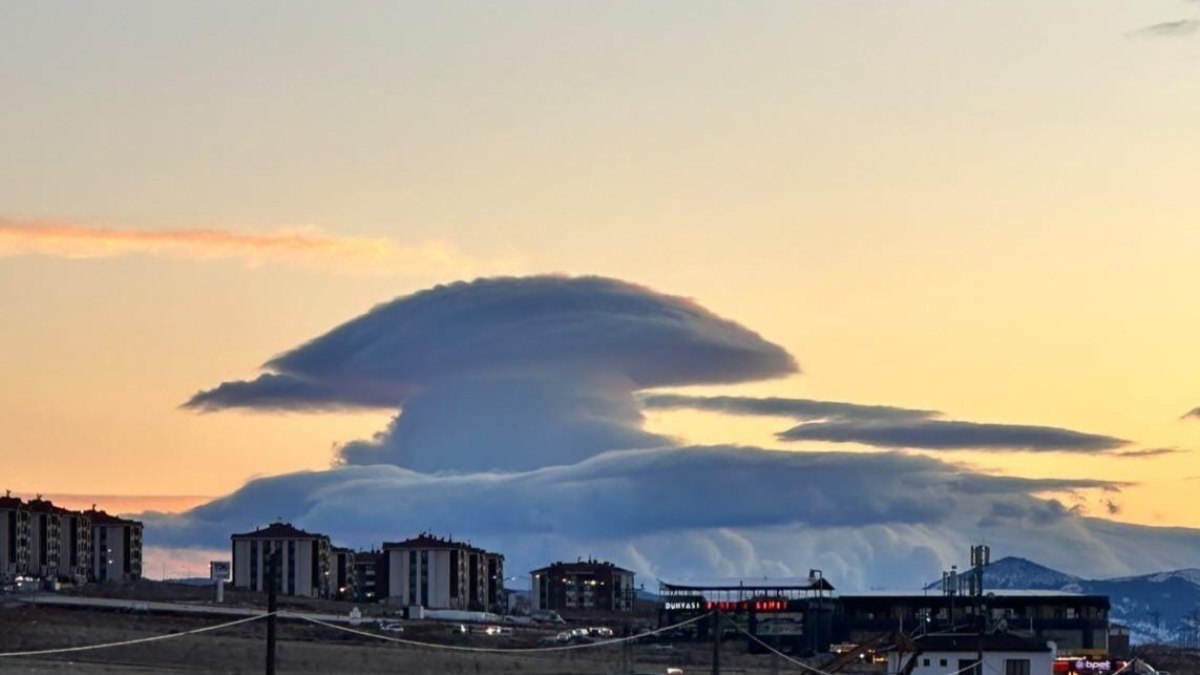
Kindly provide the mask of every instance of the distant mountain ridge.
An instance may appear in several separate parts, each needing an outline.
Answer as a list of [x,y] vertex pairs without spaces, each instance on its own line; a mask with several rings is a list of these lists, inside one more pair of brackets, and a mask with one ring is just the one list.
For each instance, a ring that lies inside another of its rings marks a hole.
[[[1111,604],[1110,618],[1115,622],[1129,627],[1132,641],[1139,643],[1168,643],[1175,644],[1194,643],[1200,624],[1200,569],[1190,568],[1106,579],[1086,579],[1061,572],[1020,557],[1009,556],[998,560],[984,570],[984,590],[1042,590],[1109,596]],[[926,590],[940,589],[943,583],[940,579],[925,586]]]

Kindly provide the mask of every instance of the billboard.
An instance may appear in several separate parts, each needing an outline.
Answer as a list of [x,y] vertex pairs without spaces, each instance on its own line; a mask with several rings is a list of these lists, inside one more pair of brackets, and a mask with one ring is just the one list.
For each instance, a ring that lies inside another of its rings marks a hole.
[[228,561],[210,561],[210,579],[214,581],[229,581],[231,574],[231,563]]

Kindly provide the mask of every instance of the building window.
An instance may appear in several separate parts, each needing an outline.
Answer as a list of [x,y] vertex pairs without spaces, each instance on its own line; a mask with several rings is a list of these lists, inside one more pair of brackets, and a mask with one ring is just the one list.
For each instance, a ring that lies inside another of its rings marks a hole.
[[255,541],[250,541],[248,546],[249,550],[249,586],[250,590],[259,590],[258,578],[259,560],[259,542]]
[[296,574],[297,570],[296,557],[296,542],[290,539],[287,543],[288,566],[287,575],[287,593],[290,595],[296,595]]
[[1031,675],[1031,663],[1029,659],[1007,659],[1005,663],[1005,675]]
[[944,658],[940,659],[939,660],[939,665],[940,667],[944,667],[948,666],[948,660]]
[[927,658],[924,658],[923,661],[922,665],[925,667],[929,667],[931,664],[931,659]]

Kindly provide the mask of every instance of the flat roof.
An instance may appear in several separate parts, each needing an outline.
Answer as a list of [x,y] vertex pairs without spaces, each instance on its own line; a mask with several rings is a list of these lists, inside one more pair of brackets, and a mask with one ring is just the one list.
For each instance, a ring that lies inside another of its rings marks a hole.
[[772,591],[833,591],[834,587],[823,577],[789,580],[780,580],[776,582],[765,581],[761,582],[730,584],[702,585],[676,584],[660,581],[660,588],[665,591],[674,593],[691,592],[701,593],[707,591],[713,592]]

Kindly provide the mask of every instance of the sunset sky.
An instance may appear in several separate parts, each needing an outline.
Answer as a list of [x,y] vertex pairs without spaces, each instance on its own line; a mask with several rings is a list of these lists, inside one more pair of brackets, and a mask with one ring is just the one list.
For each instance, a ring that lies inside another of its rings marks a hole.
[[[702,2],[134,2],[94,3],[0,0],[0,427],[6,432],[1,488],[121,509],[176,509],[235,491],[251,477],[330,467],[336,447],[384,429],[394,409],[310,414],[184,409],[189,398],[224,381],[253,379],[263,363],[384,302],[441,283],[495,275],[596,274],[687,298],[785,348],[799,364],[799,374],[738,384],[669,388],[673,393],[812,399],[941,411],[943,419],[1052,427],[1127,440],[1120,453],[909,450],[992,474],[1132,482],[1118,493],[1074,489],[1053,495],[1084,514],[1140,524],[1200,527],[1200,420],[1185,415],[1200,405],[1200,189],[1200,4],[1176,0]],[[778,440],[789,419],[648,407],[646,428],[691,444],[737,443],[791,450],[868,450],[866,445]]]

